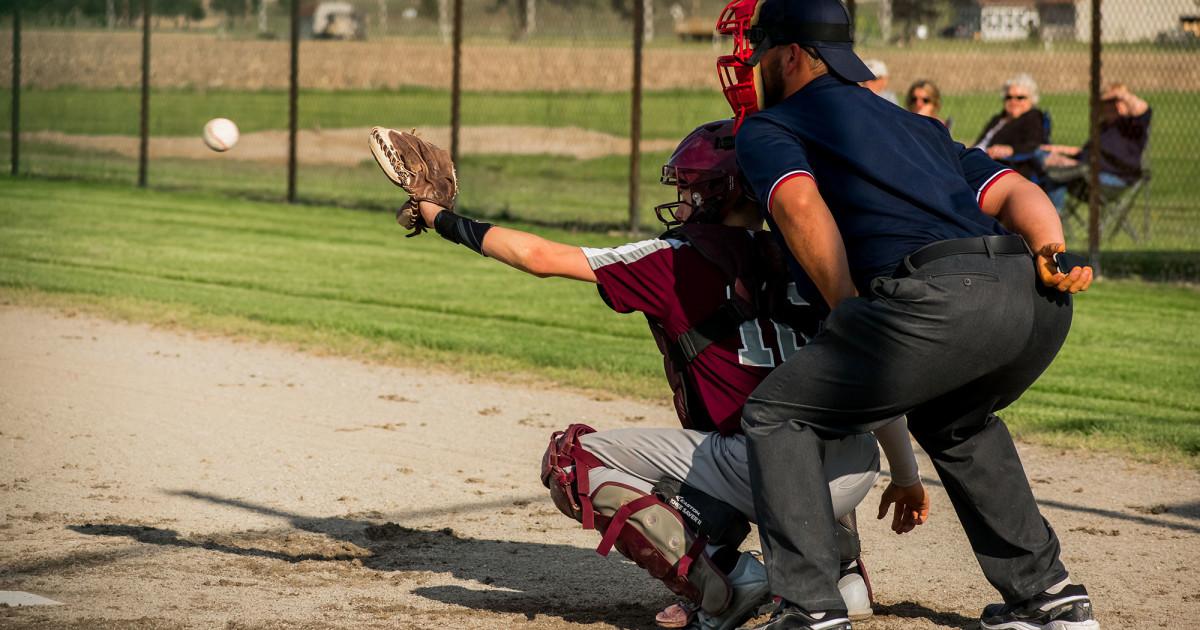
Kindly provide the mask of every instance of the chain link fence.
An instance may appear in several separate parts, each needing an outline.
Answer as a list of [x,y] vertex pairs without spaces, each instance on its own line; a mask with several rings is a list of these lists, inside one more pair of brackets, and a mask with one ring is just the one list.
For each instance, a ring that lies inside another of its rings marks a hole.
[[[146,185],[159,189],[205,190],[258,199],[324,203],[371,209],[394,208],[403,197],[378,171],[365,147],[371,125],[416,129],[434,142],[457,150],[462,191],[459,206],[476,216],[603,229],[636,227],[655,230],[652,206],[669,200],[673,192],[658,184],[658,171],[678,140],[700,123],[729,116],[714,64],[731,43],[714,37],[713,26],[725,2],[709,0],[533,0],[461,0],[461,45],[455,47],[454,0],[342,0],[300,3],[295,154],[289,149],[292,2],[284,0],[154,0],[150,25]],[[0,0],[4,28],[0,34],[0,116],[18,123],[0,144],[14,174],[137,184],[139,175],[144,0]],[[943,117],[957,140],[972,144],[1002,107],[1004,82],[1025,73],[1037,84],[1038,106],[1051,118],[1050,143],[1079,147],[1090,137],[1093,0],[856,0],[848,6],[856,18],[859,55],[886,63],[890,88],[903,104],[909,86],[920,80],[937,84]],[[1100,85],[1122,82],[1153,109],[1141,187],[1120,206],[1120,222],[1102,211],[1099,246],[1105,252],[1178,252],[1194,269],[1200,244],[1200,205],[1189,186],[1200,179],[1200,8],[1196,0],[1103,0]],[[243,132],[239,145],[225,153],[211,152],[199,139],[205,120],[232,118]],[[1085,203],[1071,237],[1084,246],[1094,224]],[[634,103],[635,50],[640,50],[640,103]],[[295,184],[289,184],[288,164],[295,159]],[[22,3],[18,32],[13,6]],[[11,90],[18,68],[20,90]]]

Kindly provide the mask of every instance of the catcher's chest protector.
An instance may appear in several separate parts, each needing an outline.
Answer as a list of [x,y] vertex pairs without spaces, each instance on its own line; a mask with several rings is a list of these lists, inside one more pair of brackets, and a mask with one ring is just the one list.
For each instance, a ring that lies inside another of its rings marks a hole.
[[693,328],[672,339],[661,323],[648,318],[650,328],[664,359],[664,370],[673,393],[676,411],[683,427],[705,431],[719,430],[698,394],[690,364],[708,346],[736,333],[743,322],[760,317],[788,325],[806,337],[812,337],[820,326],[821,314],[811,306],[793,304],[787,296],[791,278],[775,239],[765,231],[752,233],[744,229],[716,224],[691,223],[669,230],[662,238],[675,238],[687,243],[704,259],[722,272],[732,297],[701,320],[690,322]]
[[657,497],[622,484],[606,482],[592,489],[589,482],[589,470],[604,465],[580,445],[579,437],[595,431],[586,425],[574,424],[565,430],[554,433],[543,459],[542,481],[550,490],[555,504],[564,514],[583,523],[585,529],[595,529],[604,535],[596,552],[606,556],[614,548],[665,584],[673,592],[688,598],[710,614],[718,615],[724,612],[732,599],[732,587],[726,575],[716,567],[705,550],[709,539],[696,536],[685,524],[679,513]]

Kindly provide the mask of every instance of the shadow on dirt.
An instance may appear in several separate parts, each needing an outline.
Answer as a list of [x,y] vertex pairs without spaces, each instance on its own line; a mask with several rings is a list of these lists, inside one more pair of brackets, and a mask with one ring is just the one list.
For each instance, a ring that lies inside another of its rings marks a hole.
[[908,601],[890,605],[881,605],[876,603],[873,608],[877,617],[884,616],[908,619],[924,619],[934,622],[938,627],[955,628],[962,630],[976,630],[980,623],[979,619],[966,617],[957,613],[941,612],[933,610],[923,605]]
[[[1177,522],[1162,518],[1154,518],[1160,515],[1167,514],[1176,519],[1185,519],[1193,521],[1200,521],[1200,501],[1168,505],[1163,504],[1149,505],[1128,504],[1118,509],[1102,509],[1053,500],[1037,499],[1037,505],[1067,511],[1094,515],[1110,519],[1196,534],[1200,534],[1200,526]],[[926,476],[921,476],[922,482],[928,487],[944,488],[940,480]],[[881,473],[881,479],[890,479],[886,471]]]
[[[87,523],[67,528],[85,535],[127,538],[150,545],[203,549],[244,557],[285,562],[295,566],[308,562],[336,563],[346,571],[369,570],[394,573],[421,572],[443,573],[482,585],[478,590],[460,586],[419,587],[410,592],[435,601],[502,614],[520,614],[532,621],[539,616],[557,618],[576,624],[604,623],[629,630],[651,630],[655,613],[678,600],[627,560],[600,558],[593,550],[565,545],[480,539],[463,536],[448,528],[433,530],[408,528],[392,522],[380,523],[382,514],[314,518],[234,499],[187,491],[173,494],[287,519],[291,526],[265,530],[183,535],[174,530],[139,524]],[[636,588],[642,594],[631,602],[629,597],[613,597],[597,584]],[[512,507],[512,500],[490,508],[472,503],[472,509],[498,509],[500,505]]]

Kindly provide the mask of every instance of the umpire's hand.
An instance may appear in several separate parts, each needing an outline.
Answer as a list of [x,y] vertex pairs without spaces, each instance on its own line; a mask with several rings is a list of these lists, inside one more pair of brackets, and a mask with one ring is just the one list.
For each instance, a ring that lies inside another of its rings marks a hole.
[[1054,255],[1060,252],[1065,252],[1065,243],[1049,243],[1037,251],[1037,268],[1041,281],[1047,286],[1065,292],[1075,293],[1086,290],[1090,285],[1093,279],[1093,269],[1089,266],[1077,266],[1071,269],[1069,273],[1064,273],[1058,270]]
[[890,506],[894,503],[896,507],[893,518],[891,529],[899,535],[913,530],[916,526],[924,523],[928,518],[930,506],[930,500],[922,482],[910,486],[903,487],[891,482],[884,491],[881,498],[877,519],[883,519],[886,515]]

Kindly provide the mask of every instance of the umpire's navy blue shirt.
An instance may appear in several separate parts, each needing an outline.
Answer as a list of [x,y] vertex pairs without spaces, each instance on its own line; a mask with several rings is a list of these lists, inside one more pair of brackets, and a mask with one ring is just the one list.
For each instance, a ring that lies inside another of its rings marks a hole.
[[[780,234],[770,212],[772,196],[783,182],[795,177],[812,177],[836,221],[845,244],[852,278],[862,294],[873,278],[893,273],[906,255],[927,244],[947,239],[1009,234],[998,221],[979,210],[986,189],[1009,169],[990,159],[982,150],[965,148],[963,144],[953,141],[944,125],[936,119],[911,113],[859,86],[842,82],[829,74],[818,77],[779,104],[748,117],[735,136],[738,163],[764,207],[762,211],[773,232]],[[812,286],[785,247],[797,284]]]

